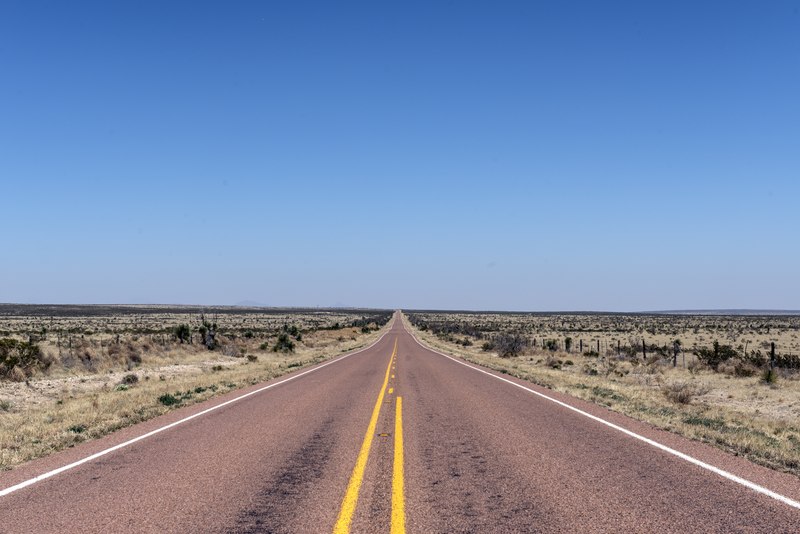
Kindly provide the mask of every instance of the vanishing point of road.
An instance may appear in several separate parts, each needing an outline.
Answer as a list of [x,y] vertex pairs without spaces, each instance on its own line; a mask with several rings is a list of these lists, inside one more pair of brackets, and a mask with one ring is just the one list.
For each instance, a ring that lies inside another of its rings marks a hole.
[[398,313],[384,335],[372,346],[281,378],[174,412],[0,474],[0,532],[308,533],[661,532],[800,532],[800,478],[772,471],[714,448],[663,432],[605,409],[429,350],[414,340]]

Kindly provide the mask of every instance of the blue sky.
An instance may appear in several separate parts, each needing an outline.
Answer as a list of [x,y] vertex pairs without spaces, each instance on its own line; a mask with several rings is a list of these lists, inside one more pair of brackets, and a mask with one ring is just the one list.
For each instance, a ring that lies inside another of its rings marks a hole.
[[232,304],[247,299],[271,305],[533,310],[639,310],[703,308],[800,308],[800,6],[795,2],[418,2],[407,3],[269,2],[4,2],[0,6],[0,219],[0,302]]

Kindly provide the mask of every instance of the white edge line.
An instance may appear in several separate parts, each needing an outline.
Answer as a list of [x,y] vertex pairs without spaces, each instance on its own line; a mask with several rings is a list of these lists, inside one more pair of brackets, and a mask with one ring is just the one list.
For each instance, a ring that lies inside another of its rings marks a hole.
[[658,449],[718,475],[797,509],[800,509],[800,502],[780,494],[719,468],[629,430],[561,401],[508,379],[494,374],[478,367],[468,364],[461,360],[441,352],[425,345],[417,339],[415,335],[411,333],[412,337],[421,347],[464,366],[510,384],[554,403],[641,441]]
[[308,374],[370,349],[379,343],[392,330],[394,323],[392,323],[384,334],[374,342],[368,346],[351,353],[341,356],[305,371],[288,377],[278,382],[262,387],[199,412],[116,445],[93,454],[69,464],[47,472],[7,488],[0,490],[0,497],[2,497],[69,470],[140,441],[228,405]]

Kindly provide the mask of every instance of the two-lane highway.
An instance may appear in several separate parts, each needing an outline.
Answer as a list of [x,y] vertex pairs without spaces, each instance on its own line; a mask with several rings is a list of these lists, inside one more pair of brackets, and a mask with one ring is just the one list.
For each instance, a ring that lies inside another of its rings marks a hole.
[[[406,330],[398,314],[384,336],[372,347],[281,379],[175,412],[0,475],[0,531],[7,532],[532,532],[796,532],[800,530],[800,483],[796,477],[770,471],[712,448],[664,433],[592,405],[451,359],[421,346]],[[105,451],[102,455],[36,482],[35,477]]]

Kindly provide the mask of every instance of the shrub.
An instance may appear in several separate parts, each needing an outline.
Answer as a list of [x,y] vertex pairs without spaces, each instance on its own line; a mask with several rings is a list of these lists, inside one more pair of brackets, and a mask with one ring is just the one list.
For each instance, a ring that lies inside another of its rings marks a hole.
[[158,401],[165,406],[171,406],[180,403],[180,400],[171,394],[165,394],[158,397]]
[[178,339],[181,344],[191,341],[191,330],[188,324],[181,324],[173,328],[173,335]]
[[481,350],[485,352],[488,352],[494,350],[494,344],[489,341],[485,341],[481,346]]
[[246,356],[249,362],[256,362],[258,359],[259,358],[255,355],[250,354]]
[[245,354],[241,353],[246,349],[240,349],[237,345],[230,343],[232,344],[221,345],[217,345],[222,347],[221,351],[223,355],[231,357],[241,357]]
[[728,361],[720,363],[717,368],[717,371],[723,373],[739,377],[749,377],[753,376],[758,372],[758,368],[748,362],[740,360],[736,360],[735,362]]
[[523,351],[527,344],[527,341],[524,337],[517,334],[499,334],[494,340],[494,347],[498,354],[502,358],[507,358],[519,355]]
[[707,367],[704,362],[698,359],[688,361],[687,365],[687,369],[691,374],[695,374],[701,370]]
[[792,354],[777,354],[775,362],[776,367],[787,369],[800,369],[800,356]]
[[296,338],[299,334],[300,336],[300,331],[296,325],[292,325],[290,326],[286,324],[284,324],[283,328],[283,332],[284,332]]
[[131,385],[136,384],[139,380],[138,376],[135,374],[131,373],[124,376],[121,380],[120,384]]
[[708,393],[710,389],[707,385],[688,382],[678,381],[664,384],[661,389],[664,395],[671,401],[681,404],[689,404],[694,397]]
[[295,343],[292,341],[287,333],[281,333],[278,337],[277,343],[273,346],[273,352],[293,352],[295,348]]
[[217,327],[217,322],[211,322],[206,319],[204,314],[201,314],[200,318],[201,324],[198,328],[198,332],[200,333],[202,341],[208,350],[214,350],[217,345],[216,341]]
[[694,353],[701,362],[716,370],[719,364],[730,359],[738,357],[737,351],[729,345],[720,345],[718,341],[714,341],[712,348],[703,347],[694,350]]
[[36,370],[46,370],[51,365],[52,361],[44,355],[38,345],[32,342],[24,342],[11,338],[4,338],[0,340],[0,376],[25,379],[29,376]]

